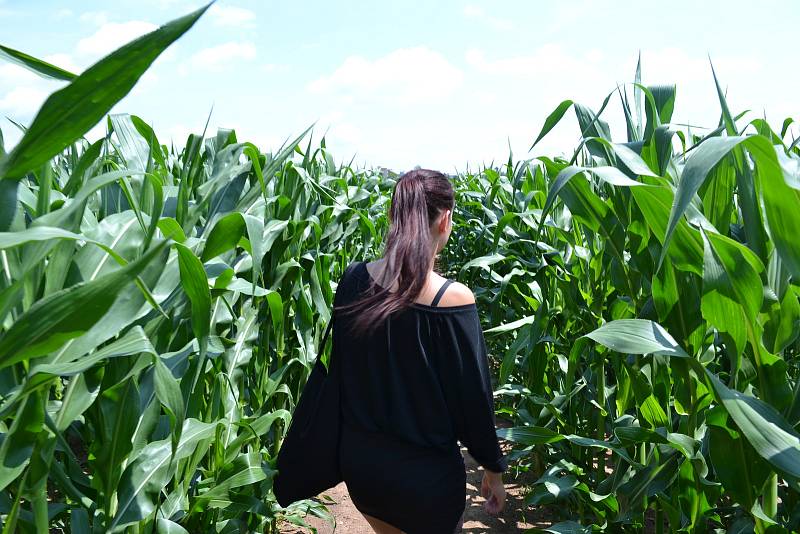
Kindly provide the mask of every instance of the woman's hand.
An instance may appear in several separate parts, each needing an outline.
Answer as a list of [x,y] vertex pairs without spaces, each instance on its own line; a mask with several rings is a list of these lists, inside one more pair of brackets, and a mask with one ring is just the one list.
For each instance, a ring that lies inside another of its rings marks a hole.
[[481,487],[481,495],[486,499],[485,508],[489,514],[497,514],[503,510],[505,503],[505,498],[506,494],[502,479],[502,473],[497,473],[490,471],[484,470],[484,474]]

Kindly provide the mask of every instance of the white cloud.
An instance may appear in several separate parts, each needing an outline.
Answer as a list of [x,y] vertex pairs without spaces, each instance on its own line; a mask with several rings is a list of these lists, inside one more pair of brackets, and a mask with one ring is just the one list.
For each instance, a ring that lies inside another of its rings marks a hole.
[[[642,67],[643,75],[647,74],[648,83],[654,84],[661,83],[669,83],[676,80],[689,81],[701,80],[705,83],[712,79],[709,58],[703,54],[691,55],[681,48],[669,47],[664,49],[642,51]],[[748,77],[757,73],[761,68],[761,62],[752,56],[738,55],[734,57],[725,57],[711,58],[717,73],[726,72],[735,73],[737,77],[741,76]]]
[[590,79],[588,75],[598,70],[599,62],[602,58],[600,51],[592,50],[581,56],[568,53],[560,46],[552,43],[543,45],[531,54],[494,59],[487,59],[484,52],[479,49],[471,49],[466,52],[465,57],[467,63],[483,74],[500,75],[507,75],[523,78],[538,78],[544,75],[560,74],[569,76],[575,73]]
[[472,5],[466,5],[463,10],[463,13],[466,18],[473,19],[480,19],[496,30],[505,31],[513,30],[515,26],[513,21],[505,18],[487,15],[484,9],[478,6]]
[[215,4],[209,8],[208,13],[209,17],[213,19],[216,25],[221,26],[248,27],[252,27],[256,18],[256,14],[252,11],[247,9],[234,6]]
[[44,60],[50,63],[75,74],[80,74],[82,69],[75,63],[71,55],[62,53],[55,54],[44,56]]
[[[156,5],[160,10],[169,9],[177,5],[182,4],[186,4],[186,0],[149,0],[148,3]],[[192,7],[197,7],[198,4],[192,3],[189,5],[184,5],[188,10]]]
[[103,26],[109,22],[109,17],[107,12],[103,11],[90,11],[84,13],[80,15],[79,20],[83,22],[89,23],[98,26]]
[[339,142],[356,147],[363,141],[362,129],[346,119],[345,113],[339,110],[335,110],[321,116],[314,126],[315,136],[320,136],[324,135],[328,138],[335,139]]
[[15,87],[20,85],[34,83],[41,79],[38,75],[28,69],[12,63],[0,63],[0,83],[2,86]]
[[27,86],[23,86],[10,90],[0,101],[0,109],[5,110],[12,118],[19,119],[32,114],[37,111],[48,95],[48,92],[36,87]]
[[352,100],[354,96],[375,96],[405,102],[415,102],[445,97],[451,94],[463,84],[463,73],[439,53],[424,47],[397,49],[387,55],[372,61],[360,56],[350,56],[330,76],[324,76],[313,81],[307,87],[308,91],[315,94],[334,93],[344,94],[346,100]]
[[135,20],[122,23],[107,23],[103,25],[91,36],[80,40],[77,45],[76,49],[78,53],[83,55],[97,58],[105,55],[140,36],[155,30],[157,26],[148,22]]
[[178,146],[184,146],[185,142],[189,135],[193,133],[200,134],[203,130],[195,131],[181,122],[166,129],[166,139],[162,139],[159,135],[159,142],[169,144],[170,142]]
[[471,5],[466,5],[463,11],[464,15],[469,18],[478,18],[483,17],[485,13],[483,9],[477,6]]
[[255,58],[257,54],[256,46],[250,42],[229,42],[223,44],[211,47],[201,50],[190,57],[186,65],[182,65],[181,70],[184,75],[191,68],[197,70],[218,71],[230,66],[231,63],[241,60],[251,60]]

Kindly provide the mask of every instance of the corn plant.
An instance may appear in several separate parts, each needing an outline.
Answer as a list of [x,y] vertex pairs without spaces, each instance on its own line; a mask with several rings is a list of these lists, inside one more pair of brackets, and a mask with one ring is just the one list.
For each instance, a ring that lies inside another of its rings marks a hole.
[[[513,456],[540,477],[526,498],[529,505],[555,505],[565,520],[552,531],[666,531],[789,532],[799,528],[797,498],[800,457],[797,364],[800,305],[798,299],[800,207],[797,142],[787,139],[789,120],[777,134],[762,118],[744,122],[744,115],[733,117],[720,90],[720,126],[701,136],[670,123],[676,96],[675,86],[645,87],[637,71],[631,100],[626,86],[606,97],[598,113],[576,102],[564,101],[548,118],[534,145],[573,109],[582,138],[571,159],[542,157],[460,177],[461,212],[451,259],[466,280],[481,288],[498,362],[500,411],[517,423],[497,434],[522,446]],[[615,143],[601,114],[618,95],[627,121],[627,141]]]

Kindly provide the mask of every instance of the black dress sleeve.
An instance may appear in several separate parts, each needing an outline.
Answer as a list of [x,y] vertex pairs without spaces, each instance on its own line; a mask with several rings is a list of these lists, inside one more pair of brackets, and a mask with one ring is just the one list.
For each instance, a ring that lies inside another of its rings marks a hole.
[[507,468],[507,459],[500,449],[496,433],[493,395],[486,347],[476,307],[463,312],[442,314],[439,335],[441,361],[439,371],[446,401],[454,426],[457,439],[465,446],[472,457],[484,468],[494,472],[504,472]]

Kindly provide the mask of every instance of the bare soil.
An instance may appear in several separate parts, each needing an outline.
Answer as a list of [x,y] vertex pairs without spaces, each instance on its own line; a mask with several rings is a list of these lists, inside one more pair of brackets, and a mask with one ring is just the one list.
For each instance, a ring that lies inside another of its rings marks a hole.
[[[482,470],[464,447],[461,447],[467,472],[467,498],[462,532],[471,534],[488,533],[504,534],[522,532],[533,527],[546,527],[552,525],[554,521],[546,510],[527,507],[524,503],[526,481],[529,485],[533,480],[514,479],[510,470],[503,475],[507,496],[504,510],[497,516],[490,515],[484,508],[485,499],[479,494],[483,474]],[[335,528],[319,518],[309,516],[304,520],[317,529],[318,534],[372,534],[373,530],[353,504],[348,493],[346,486],[343,482],[325,493],[336,502],[328,506],[336,521]],[[280,527],[281,534],[308,534],[311,530],[286,523]],[[507,454],[510,447],[501,440],[501,446]]]

